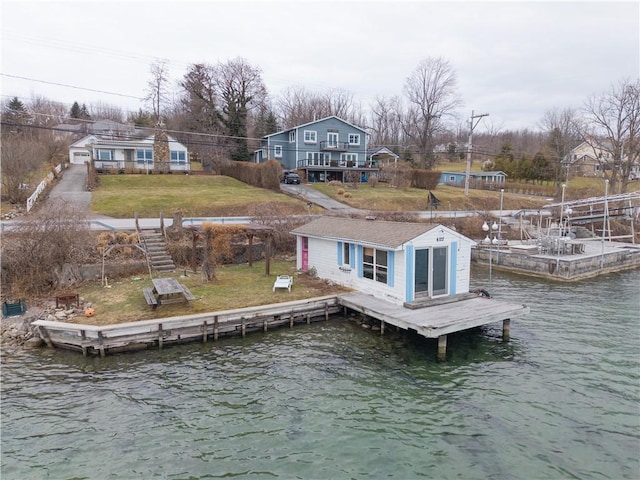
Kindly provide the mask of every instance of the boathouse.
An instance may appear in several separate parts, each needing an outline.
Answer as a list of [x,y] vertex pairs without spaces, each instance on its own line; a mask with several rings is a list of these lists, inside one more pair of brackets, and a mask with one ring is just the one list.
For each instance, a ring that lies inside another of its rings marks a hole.
[[297,238],[297,269],[305,271],[314,269],[318,277],[331,281],[397,304],[410,304],[428,299],[453,296],[469,293],[471,251],[474,241],[445,226],[437,224],[394,222],[336,217],[322,217],[292,231]]

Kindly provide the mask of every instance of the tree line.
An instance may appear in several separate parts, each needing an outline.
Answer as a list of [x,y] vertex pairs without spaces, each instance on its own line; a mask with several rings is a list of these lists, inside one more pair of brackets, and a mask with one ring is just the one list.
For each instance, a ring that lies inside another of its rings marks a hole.
[[[277,96],[270,95],[259,68],[241,57],[213,64],[203,62],[190,65],[177,83],[171,81],[167,62],[159,61],[151,65],[144,108],[126,114],[119,108],[99,103],[87,106],[76,102],[70,109],[56,102],[37,97],[25,104],[16,98],[2,104],[3,144],[6,133],[41,138],[47,137],[46,127],[65,122],[107,119],[152,128],[162,125],[184,143],[205,168],[228,161],[248,161],[264,135],[333,115],[364,128],[370,133],[369,146],[384,145],[394,151],[413,168],[430,169],[439,161],[459,161],[466,156],[470,124],[460,113],[462,101],[458,92],[455,68],[445,59],[438,57],[423,59],[407,77],[401,93],[388,97],[378,96],[365,108],[355,100],[353,93],[337,88],[317,92],[301,86],[288,87]],[[602,168],[609,180],[612,191],[626,191],[632,166],[638,162],[640,147],[640,80],[623,79],[586,99],[582,108],[558,107],[543,114],[537,129],[503,130],[490,124],[473,133],[473,161],[482,161],[487,169],[504,170],[512,181],[552,181],[558,186],[566,179],[567,171],[563,161],[574,147],[584,141],[593,146],[594,151],[606,149],[616,168]],[[50,151],[59,149],[48,139],[45,143]],[[22,125],[30,125],[29,133]],[[3,172],[5,160],[3,147]]]

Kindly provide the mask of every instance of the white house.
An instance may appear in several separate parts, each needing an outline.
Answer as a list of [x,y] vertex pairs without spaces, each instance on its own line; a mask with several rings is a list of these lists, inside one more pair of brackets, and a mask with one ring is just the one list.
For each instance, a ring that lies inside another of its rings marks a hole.
[[[69,148],[69,159],[72,164],[83,164],[88,161],[93,161],[96,169],[115,169],[120,171],[137,169],[142,170],[153,170],[154,166],[153,150],[154,140],[153,135],[143,139],[137,139],[125,138],[121,139],[96,135],[89,135],[71,144]],[[190,168],[189,156],[187,148],[173,137],[168,136],[170,156],[169,170],[179,172],[188,172]]]
[[434,224],[393,222],[334,217],[322,217],[292,231],[297,238],[297,268],[306,271],[314,268],[319,277],[398,304],[411,303],[420,299],[452,296],[469,292],[471,249],[475,242],[442,225]]

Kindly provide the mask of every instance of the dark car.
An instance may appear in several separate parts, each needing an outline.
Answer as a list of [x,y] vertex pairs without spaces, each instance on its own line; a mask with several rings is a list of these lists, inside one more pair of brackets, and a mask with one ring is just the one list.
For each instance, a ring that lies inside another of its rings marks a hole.
[[290,172],[286,172],[288,173],[285,173],[283,182],[286,184],[300,184],[300,177],[298,174]]

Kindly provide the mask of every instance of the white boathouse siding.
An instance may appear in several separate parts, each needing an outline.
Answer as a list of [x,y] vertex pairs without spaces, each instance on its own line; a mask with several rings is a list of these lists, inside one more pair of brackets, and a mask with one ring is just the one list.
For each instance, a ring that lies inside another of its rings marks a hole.
[[[409,225],[410,230],[420,229],[425,232],[398,244],[397,239],[390,239],[390,245],[381,245],[379,237],[376,241],[367,242],[361,234],[354,234],[354,238],[338,237],[328,230],[322,234],[313,234],[313,227],[296,229],[293,233],[297,235],[297,269],[303,269],[302,238],[306,236],[308,243],[306,269],[314,269],[319,277],[375,296],[396,303],[401,304],[415,300],[414,284],[415,260],[415,250],[437,247],[447,247],[447,266],[446,293],[441,296],[448,296],[469,292],[471,247],[475,242],[446,227],[439,225],[427,225],[405,224],[397,222],[394,226],[401,231],[403,227]],[[363,247],[371,247],[388,252],[388,279],[386,284],[362,276],[361,268]],[[361,232],[365,229],[370,229],[383,223],[353,219],[322,219],[322,226],[331,229],[331,222],[343,223],[336,228],[343,231],[344,223],[348,222],[354,232]],[[351,265],[344,265],[341,260],[343,243],[352,244]],[[305,231],[312,233],[304,236]]]

